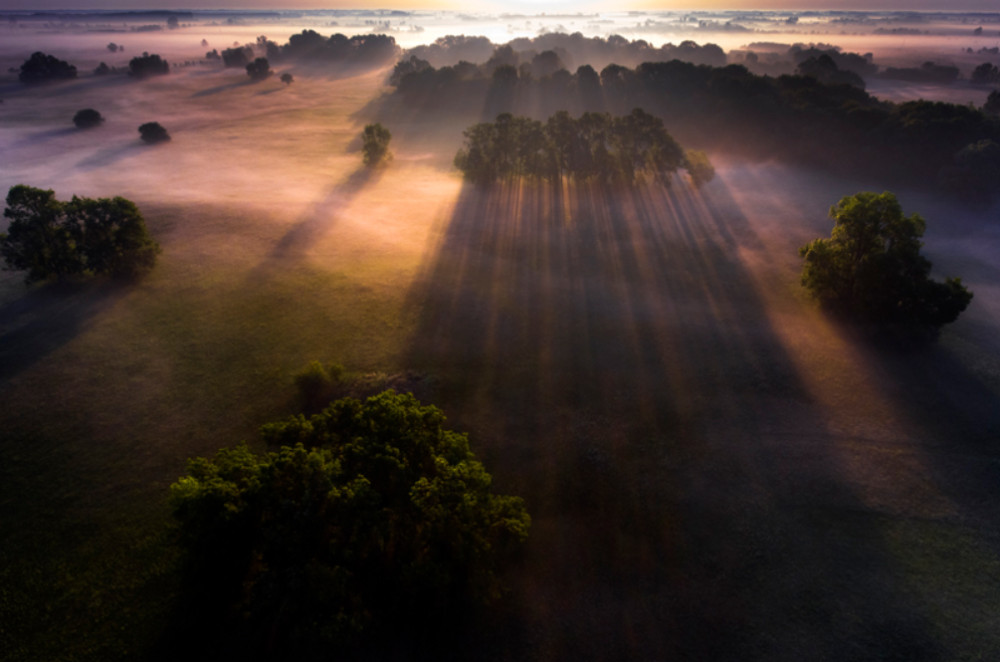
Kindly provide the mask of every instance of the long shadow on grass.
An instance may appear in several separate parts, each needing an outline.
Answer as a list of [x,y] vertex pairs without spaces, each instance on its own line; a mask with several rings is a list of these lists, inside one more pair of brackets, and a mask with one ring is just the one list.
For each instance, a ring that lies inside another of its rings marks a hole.
[[922,614],[899,595],[878,518],[856,515],[865,509],[824,454],[829,442],[817,420],[807,465],[799,471],[795,440],[776,435],[786,402],[809,411],[805,388],[771,325],[751,278],[737,256],[738,247],[759,241],[731,199],[717,200],[679,184],[672,190],[650,187],[612,191],[596,186],[546,187],[515,184],[486,190],[466,185],[438,249],[412,292],[411,303],[419,320],[409,356],[411,365],[439,377],[439,402],[473,438],[474,448],[495,475],[497,490],[524,495],[535,522],[512,600],[477,634],[476,657],[483,659],[849,659],[854,658],[935,659],[939,653]]
[[86,283],[68,282],[34,286],[21,298],[0,307],[0,383],[20,373],[69,342],[84,330],[90,321],[125,295],[128,290],[128,286],[106,282]]

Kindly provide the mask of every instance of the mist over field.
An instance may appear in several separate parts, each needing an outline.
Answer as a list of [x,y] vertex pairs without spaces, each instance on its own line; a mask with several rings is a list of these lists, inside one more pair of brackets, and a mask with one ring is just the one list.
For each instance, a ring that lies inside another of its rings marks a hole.
[[[163,253],[146,278],[124,286],[99,280],[24,284],[24,272],[0,271],[0,621],[0,649],[9,660],[156,659],[178,655],[179,594],[165,493],[193,458],[246,441],[259,450],[258,426],[298,411],[293,376],[311,361],[331,362],[440,406],[493,475],[496,490],[523,496],[534,522],[522,558],[505,576],[512,593],[455,637],[452,659],[505,660],[712,659],[992,659],[1000,655],[1000,474],[1000,289],[995,256],[1000,248],[1000,209],[995,202],[971,206],[930,187],[899,187],[893,173],[852,173],[748,156],[728,146],[744,137],[668,128],[688,149],[707,149],[717,176],[699,189],[683,174],[621,190],[583,184],[554,188],[523,181],[483,187],[464,180],[453,164],[467,128],[513,100],[471,95],[410,103],[388,84],[397,60],[415,54],[441,68],[512,42],[530,63],[554,32],[599,37],[618,51],[587,42],[559,54],[568,71],[667,51],[686,42],[768,77],[795,72],[794,44],[857,54],[879,71],[864,76],[865,91],[888,101],[936,100],[981,108],[998,84],[975,84],[971,73],[982,63],[1000,64],[1000,14],[873,12],[616,12],[556,15],[477,15],[448,12],[182,12],[174,30],[160,14],[0,12],[0,192],[19,184],[54,190],[58,199],[123,196],[135,202]],[[800,285],[799,246],[831,232],[830,207],[846,195],[890,188],[928,223],[923,246],[937,279],[958,275],[975,296],[969,308],[930,345],[885,346],[823,311]],[[305,29],[329,35],[388,34],[400,48],[388,61],[325,63],[282,58],[262,82],[205,54],[268,39],[281,45]],[[76,65],[77,79],[37,85],[19,83],[18,68],[36,50]],[[378,169],[362,165],[362,128],[377,120],[392,132],[391,161]],[[883,77],[887,68],[919,70],[926,61],[958,70],[947,82]],[[168,60],[171,73],[138,80],[123,71],[144,51]],[[155,120],[169,130],[171,141],[149,146],[139,139],[138,125]],[[86,107],[106,118],[94,129],[76,129],[72,117]],[[560,100],[517,100],[537,114]],[[488,38],[450,49],[448,35]],[[202,654],[226,657],[223,641]],[[118,71],[94,76],[101,62]]]

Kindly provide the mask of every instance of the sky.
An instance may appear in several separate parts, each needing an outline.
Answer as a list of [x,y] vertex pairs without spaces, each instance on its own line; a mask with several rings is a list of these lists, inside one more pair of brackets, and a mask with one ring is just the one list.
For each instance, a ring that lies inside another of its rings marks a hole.
[[747,10],[752,9],[797,10],[871,10],[890,9],[909,10],[986,11],[995,12],[1000,10],[998,0],[959,0],[953,3],[946,3],[939,0],[667,0],[470,0],[216,0],[200,5],[193,4],[191,0],[0,0],[0,10],[85,9],[236,9],[240,8],[317,9],[389,8],[394,9],[447,9],[467,11],[488,11],[509,10],[541,12],[648,10],[671,10],[724,9]]

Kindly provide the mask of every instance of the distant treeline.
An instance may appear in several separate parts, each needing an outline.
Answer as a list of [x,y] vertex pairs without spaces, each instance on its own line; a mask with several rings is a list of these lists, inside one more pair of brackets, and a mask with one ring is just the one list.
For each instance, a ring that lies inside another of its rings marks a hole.
[[523,178],[554,182],[570,177],[577,181],[596,181],[604,184],[629,183],[648,175],[667,185],[675,172],[682,167],[688,167],[696,186],[711,178],[711,167],[704,155],[693,156],[690,160],[696,166],[690,166],[684,151],[665,129],[662,119],[635,108],[630,114],[618,118],[606,113],[586,113],[575,119],[565,111],[557,112],[544,123],[525,117],[503,113],[493,122],[479,123],[464,131],[465,143],[455,158],[455,165],[467,179],[483,184]]
[[387,63],[398,57],[401,52],[393,37],[382,34],[365,34],[348,37],[339,33],[326,37],[312,30],[304,30],[300,33],[292,35],[286,44],[280,45],[261,35],[255,43],[226,49],[220,53],[213,51],[206,54],[209,59],[221,58],[227,67],[244,67],[258,56],[266,57],[269,62],[275,63],[290,59],[328,63],[367,64],[373,65]]
[[[713,67],[676,61],[643,63],[634,69],[610,64],[598,72],[586,64],[571,74],[563,69],[542,77],[506,64],[489,71],[487,67],[466,63],[438,69],[414,57],[398,63],[392,77],[397,91],[386,103],[397,112],[469,113],[479,107],[486,118],[507,112],[541,119],[563,108],[574,114],[591,111],[624,114],[639,106],[665,119],[675,136],[688,144],[756,158],[775,158],[843,173],[876,175],[888,183],[926,184],[967,179],[962,193],[983,196],[1000,188],[999,183],[968,163],[992,163],[992,144],[1000,143],[1000,117],[969,106],[927,101],[892,103],[879,100],[854,85],[825,84],[811,76],[759,76],[738,65]],[[964,174],[956,178],[956,168]]]

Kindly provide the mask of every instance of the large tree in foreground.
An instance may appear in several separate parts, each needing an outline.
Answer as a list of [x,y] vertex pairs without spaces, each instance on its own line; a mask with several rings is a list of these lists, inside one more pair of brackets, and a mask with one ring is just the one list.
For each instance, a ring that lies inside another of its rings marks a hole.
[[399,636],[407,627],[426,628],[446,624],[455,611],[499,596],[498,572],[527,535],[530,519],[520,498],[492,494],[489,475],[470,450],[466,435],[444,429],[445,418],[438,408],[422,405],[412,396],[386,391],[363,402],[350,398],[336,401],[320,414],[267,425],[261,433],[275,451],[256,455],[245,446],[220,451],[214,459],[197,458],[190,461],[189,473],[171,486],[173,504],[194,568],[201,568],[194,584],[217,581],[220,593],[233,596],[246,632],[263,633],[259,643],[272,648],[267,655],[293,658],[352,645],[379,635]]
[[955,277],[941,282],[930,279],[931,262],[920,254],[926,221],[918,215],[904,216],[900,204],[892,193],[864,192],[842,198],[829,212],[835,223],[831,237],[816,239],[799,250],[805,261],[801,283],[824,303],[846,314],[870,322],[916,328],[936,328],[955,320],[972,299],[972,293]]

